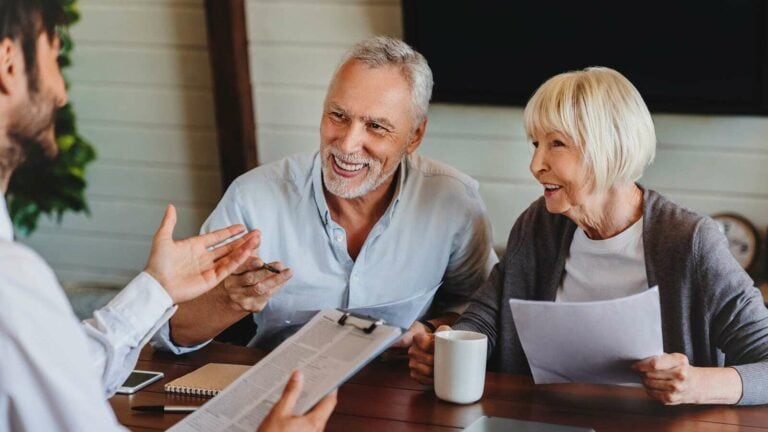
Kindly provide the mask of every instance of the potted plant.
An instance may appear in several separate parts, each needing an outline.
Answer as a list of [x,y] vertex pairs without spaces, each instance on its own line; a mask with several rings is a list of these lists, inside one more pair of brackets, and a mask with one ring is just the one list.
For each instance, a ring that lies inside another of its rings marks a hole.
[[[75,114],[72,105],[69,103],[58,112],[56,123],[56,140],[60,151],[56,158],[50,160],[43,158],[34,164],[24,164],[18,168],[11,178],[7,195],[8,208],[12,221],[18,232],[28,236],[36,229],[39,217],[43,214],[56,217],[59,222],[65,212],[89,212],[85,196],[86,181],[85,176],[85,166],[96,158],[95,149],[77,131]],[[59,66],[63,69],[70,65],[70,57],[73,47],[72,39],[66,31],[61,31],[61,52],[59,58]],[[77,0],[62,0],[69,26],[80,20],[80,16],[77,5]]]

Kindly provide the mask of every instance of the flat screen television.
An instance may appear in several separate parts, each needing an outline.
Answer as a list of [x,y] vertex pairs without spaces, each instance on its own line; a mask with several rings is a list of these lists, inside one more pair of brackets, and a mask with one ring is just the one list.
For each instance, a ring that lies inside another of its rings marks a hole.
[[612,67],[626,76],[640,91],[652,111],[688,113],[739,114],[768,114],[768,57],[766,0],[647,0],[632,2],[617,0],[552,0],[491,1],[487,0],[403,0],[403,15],[406,41],[424,54],[433,70],[435,81],[434,100],[440,102],[495,104],[523,106],[538,86],[548,78],[562,72],[596,65]]

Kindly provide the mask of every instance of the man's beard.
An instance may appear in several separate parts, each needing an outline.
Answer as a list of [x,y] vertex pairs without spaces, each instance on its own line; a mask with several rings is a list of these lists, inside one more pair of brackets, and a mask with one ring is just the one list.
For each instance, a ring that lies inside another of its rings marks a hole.
[[[399,164],[395,164],[388,172],[383,172],[383,164],[379,161],[356,154],[345,155],[325,145],[321,152],[323,181],[326,188],[332,194],[341,198],[352,199],[361,197],[376,189],[384,183],[398,168]],[[352,183],[358,180],[356,178],[350,179],[340,176],[333,171],[334,169],[331,165],[336,163],[332,160],[334,156],[345,163],[354,164],[367,164],[362,170],[367,170],[365,177],[362,182],[357,187],[353,187]],[[402,159],[403,153],[399,159]]]
[[30,165],[36,165],[55,157],[58,152],[58,146],[55,139],[54,126],[57,109],[53,97],[45,97],[46,93],[34,92],[25,107],[17,111],[16,120],[10,123],[6,134],[7,146],[0,149],[0,173],[11,173],[23,163]]

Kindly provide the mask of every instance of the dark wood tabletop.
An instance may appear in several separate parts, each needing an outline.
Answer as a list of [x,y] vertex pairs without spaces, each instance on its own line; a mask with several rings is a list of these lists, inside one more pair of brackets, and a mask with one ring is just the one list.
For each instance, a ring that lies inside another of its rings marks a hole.
[[[438,400],[432,390],[413,381],[408,375],[407,363],[404,359],[385,362],[377,359],[367,366],[340,388],[338,404],[328,424],[327,431],[387,431],[460,431],[482,415],[496,416],[566,425],[590,427],[599,432],[663,431],[668,432],[691,432],[768,431],[768,407],[681,406],[667,407],[647,397],[642,389],[630,387],[578,384],[535,385],[530,377],[487,372],[485,392],[481,400],[471,405],[459,405]],[[180,356],[144,348],[136,369],[163,371],[166,377],[133,395],[117,395],[109,400],[120,422],[134,431],[149,431],[164,430],[182,419],[185,414],[135,413],[129,406],[151,404],[200,405],[209,398],[166,394],[163,390],[163,384],[210,362],[253,364],[267,354],[262,351],[217,343],[213,343],[199,351]]]

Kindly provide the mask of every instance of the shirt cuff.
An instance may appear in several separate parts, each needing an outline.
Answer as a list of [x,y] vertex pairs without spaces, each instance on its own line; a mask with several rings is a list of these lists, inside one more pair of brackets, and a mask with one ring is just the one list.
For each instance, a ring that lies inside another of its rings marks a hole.
[[94,313],[94,318],[103,323],[109,323],[113,334],[124,335],[125,341],[128,345],[136,345],[146,338],[152,329],[157,327],[158,322],[162,322],[163,318],[168,319],[175,311],[171,299],[161,285],[151,276],[144,271],[136,277],[105,306]]
[[742,396],[737,405],[751,405],[764,404],[768,403],[768,364],[763,362],[743,365],[730,366],[738,372],[741,378],[742,384]]
[[209,344],[213,340],[206,341],[200,344],[192,346],[180,346],[175,344],[170,337],[170,326],[169,322],[165,322],[163,326],[159,328],[159,329],[151,339],[150,343],[155,349],[172,352],[173,353],[179,355],[195,351]]

